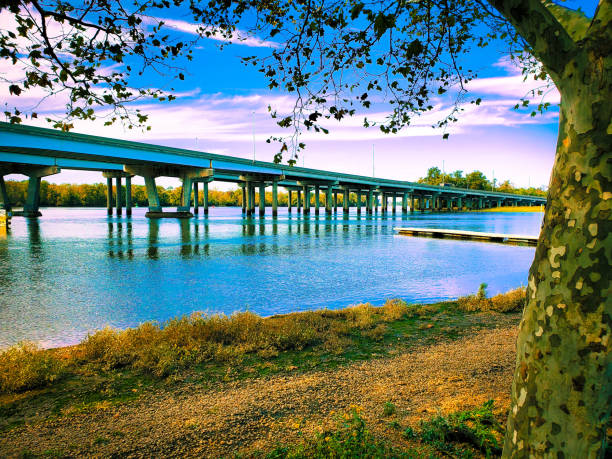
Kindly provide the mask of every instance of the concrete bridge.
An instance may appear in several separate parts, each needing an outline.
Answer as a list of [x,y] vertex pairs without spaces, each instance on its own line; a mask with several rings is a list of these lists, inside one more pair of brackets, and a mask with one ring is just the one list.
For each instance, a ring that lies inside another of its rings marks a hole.
[[[297,212],[311,213],[311,197],[314,192],[314,213],[318,215],[322,206],[328,215],[338,209],[338,194],[342,195],[343,212],[348,215],[351,195],[356,198],[357,213],[373,214],[381,205],[381,213],[389,212],[388,203],[392,201],[391,211],[395,213],[400,199],[402,212],[446,209],[459,211],[509,205],[537,205],[546,203],[546,198],[497,192],[438,186],[319,170],[149,144],[6,123],[0,123],[0,204],[10,211],[11,205],[7,195],[3,176],[10,174],[22,174],[29,177],[27,199],[24,210],[12,214],[30,217],[39,216],[39,199],[41,178],[58,173],[63,169],[100,171],[107,180],[107,206],[109,215],[116,209],[116,214],[121,215],[125,204],[126,215],[131,215],[131,178],[138,175],[144,178],[149,205],[148,218],[168,217],[188,218],[199,212],[200,183],[203,195],[203,213],[208,214],[208,184],[212,181],[233,182],[242,188],[242,210],[248,216],[253,216],[258,208],[260,217],[265,215],[265,189],[272,188],[272,214],[278,215],[278,187],[284,187],[289,192],[288,211],[292,212],[292,192],[297,194]],[[174,213],[162,210],[155,182],[156,177],[178,177],[182,183],[181,204]],[[112,196],[112,180],[116,181],[116,197]],[[122,191],[123,178],[126,186],[125,197]],[[192,190],[195,197],[192,206]]]

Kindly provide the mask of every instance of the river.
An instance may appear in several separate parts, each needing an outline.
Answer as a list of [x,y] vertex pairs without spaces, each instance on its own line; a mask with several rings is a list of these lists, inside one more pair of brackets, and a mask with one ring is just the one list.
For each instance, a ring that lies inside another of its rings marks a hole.
[[528,270],[534,255],[534,248],[490,243],[397,236],[393,227],[410,226],[538,235],[543,213],[434,213],[365,217],[357,217],[353,208],[349,219],[344,219],[341,212],[329,219],[325,215],[305,217],[279,208],[279,218],[267,216],[262,220],[243,218],[239,208],[212,208],[208,217],[200,216],[190,220],[165,219],[156,221],[144,218],[145,209],[135,209],[133,218],[106,217],[106,209],[48,208],[40,219],[13,218],[10,233],[0,237],[0,348],[25,340],[34,341],[47,348],[76,343],[90,332],[106,326],[126,328],[151,320],[160,321],[198,311],[227,314],[247,309],[264,316],[295,311],[324,308],[338,308],[364,302],[380,305],[388,298],[402,298],[408,302],[423,303],[451,299],[476,291],[480,283],[488,282],[490,295],[526,284]]

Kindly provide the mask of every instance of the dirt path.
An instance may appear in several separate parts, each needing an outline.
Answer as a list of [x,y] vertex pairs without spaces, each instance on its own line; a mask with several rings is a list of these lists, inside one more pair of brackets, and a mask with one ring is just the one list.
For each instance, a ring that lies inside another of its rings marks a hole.
[[[516,326],[483,331],[456,341],[422,348],[390,358],[355,364],[335,370],[249,380],[224,384],[215,390],[203,390],[201,386],[190,385],[182,386],[180,392],[160,392],[144,395],[137,401],[126,405],[70,416],[44,423],[25,425],[0,436],[0,455],[17,456],[25,451],[72,456],[94,456],[149,457],[153,456],[208,457],[230,456],[234,453],[269,448],[280,442],[298,441],[300,433],[311,436],[321,427],[334,425],[337,414],[348,411],[351,405],[359,406],[370,428],[378,434],[386,435],[388,421],[397,420],[404,426],[413,425],[439,410],[446,412],[475,406],[491,398],[495,399],[497,407],[504,409],[509,405],[509,390],[515,359]],[[390,401],[398,407],[394,416],[383,419],[382,408],[385,401]]]

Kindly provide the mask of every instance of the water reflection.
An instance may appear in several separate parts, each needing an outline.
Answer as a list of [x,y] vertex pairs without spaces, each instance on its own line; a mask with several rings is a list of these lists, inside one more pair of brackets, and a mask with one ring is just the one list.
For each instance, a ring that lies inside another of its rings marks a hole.
[[107,224],[108,234],[108,254],[110,258],[117,258],[122,259],[126,258],[130,260],[134,259],[133,236],[133,226],[131,221],[123,222],[119,221],[115,222],[110,219]]
[[198,310],[229,313],[245,307],[264,315],[324,307],[340,307],[367,301],[378,304],[391,297],[400,297],[412,302],[437,301],[476,291],[481,282],[488,282],[492,294],[524,284],[534,249],[481,243],[395,236],[394,228],[401,225],[461,229],[480,231],[538,234],[541,215],[523,214],[510,215],[470,214],[366,215],[345,217],[341,211],[335,215],[288,215],[284,211],[276,218],[244,218],[238,209],[213,209],[210,216],[184,220],[144,218],[144,210],[135,209],[134,218],[108,218],[104,209],[46,209],[41,219],[13,219],[12,231],[0,245],[0,347],[26,339],[39,340],[56,345],[77,341],[89,331],[105,326],[128,327],[149,319],[161,321]]

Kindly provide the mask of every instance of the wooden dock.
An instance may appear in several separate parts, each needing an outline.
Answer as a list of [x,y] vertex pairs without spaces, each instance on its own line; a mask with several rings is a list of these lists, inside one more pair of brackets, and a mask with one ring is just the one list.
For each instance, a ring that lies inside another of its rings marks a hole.
[[394,228],[401,235],[418,236],[438,238],[451,238],[482,241],[521,245],[537,246],[538,237],[534,236],[511,234],[505,234],[478,232],[449,229],[417,228]]

